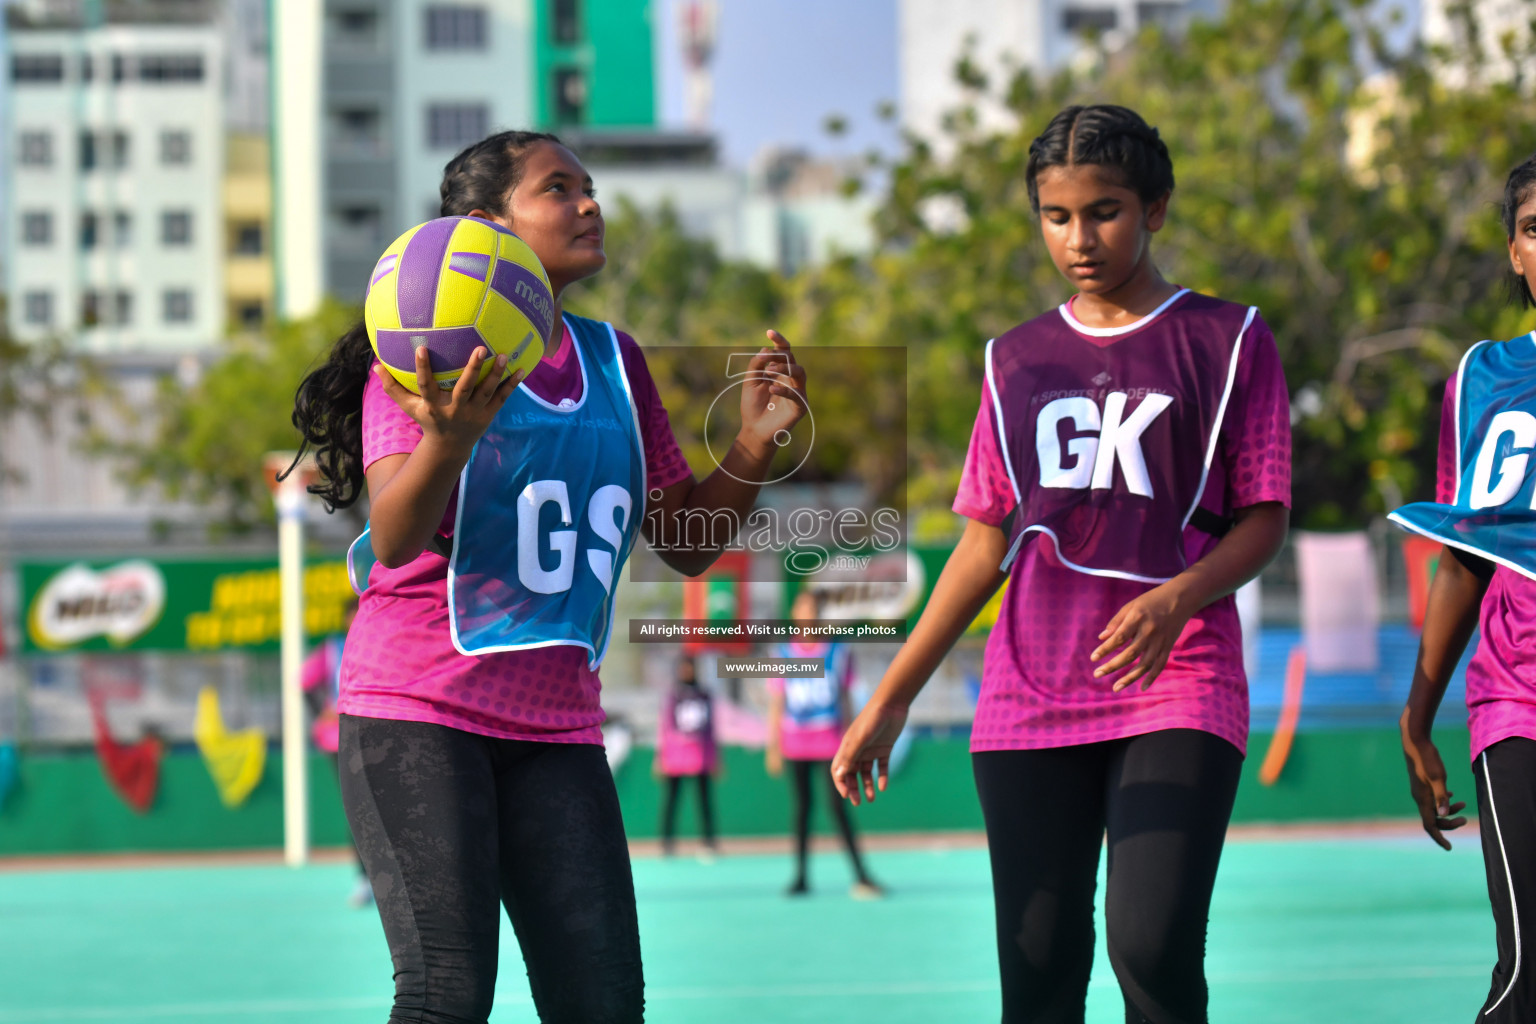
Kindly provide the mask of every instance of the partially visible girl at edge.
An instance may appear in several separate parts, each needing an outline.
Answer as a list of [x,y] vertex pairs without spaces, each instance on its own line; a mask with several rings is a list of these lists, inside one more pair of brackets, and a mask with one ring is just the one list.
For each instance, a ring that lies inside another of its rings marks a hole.
[[991,859],[1004,1022],[1083,1022],[1094,947],[1094,897],[1100,850],[1107,834],[1106,942],[1129,1022],[1193,1024],[1208,1020],[1204,952],[1211,895],[1245,751],[1249,717],[1239,622],[1232,593],[1272,559],[1285,539],[1289,513],[1289,404],[1276,346],[1257,310],[1191,292],[1164,279],[1151,254],[1152,237],[1165,223],[1174,182],[1171,160],[1156,131],[1131,109],[1104,105],[1064,109],[1031,145],[1025,180],[1049,256],[1077,291],[1067,303],[990,341],[981,402],[954,509],[970,520],[913,632],[843,741],[831,768],[838,789],[856,803],[888,785],[887,762],[913,700],[952,645],[1005,578],[1010,582],[987,645],[971,749]]
[[[1521,925],[1536,909],[1536,654],[1536,548],[1532,542],[1530,470],[1513,466],[1514,454],[1497,463],[1475,457],[1485,442],[1497,448],[1506,429],[1493,422],[1495,416],[1536,414],[1536,333],[1506,341],[1481,343],[1469,351],[1445,391],[1439,440],[1436,504],[1411,505],[1390,516],[1399,524],[1448,543],[1432,580],[1411,691],[1399,723],[1411,790],[1427,834],[1447,851],[1451,845],[1442,833],[1464,826],[1464,802],[1453,802],[1444,764],[1431,737],[1436,712],[1475,627],[1482,638],[1466,670],[1466,691],[1482,850],[1496,933],[1497,956],[1488,995],[1475,1020],[1492,1024],[1536,1021],[1536,965],[1532,965],[1534,931]],[[1536,305],[1536,159],[1535,155],[1513,169],[1506,182],[1502,212],[1513,273],[1512,290],[1524,308]],[[1505,452],[1524,447],[1528,442],[1504,438]],[[1527,511],[1506,515],[1492,512],[1499,505]],[[1504,492],[1472,497],[1476,488]]]
[[[537,1014],[545,1022],[635,1022],[643,1019],[643,979],[633,883],[615,786],[601,746],[598,664],[612,625],[611,593],[636,535],[677,537],[684,511],[747,513],[775,449],[774,432],[793,427],[803,402],[774,399],[804,390],[804,374],[777,332],[755,358],[741,402],[742,427],[719,470],[697,483],[680,451],[638,344],[605,324],[562,313],[563,292],[605,266],[603,217],[589,176],[575,155],[551,134],[504,131],[466,149],[447,163],[441,188],[441,215],[478,217],[519,235],[541,260],[553,288],[555,328],[542,360],[525,379],[503,378],[504,356],[480,385],[473,384],[488,354],[478,349],[452,392],[432,387],[426,348],[417,348],[418,396],[377,366],[362,324],[349,331],[299,389],[295,416],[324,473],[314,490],[336,508],[353,504],[367,481],[374,565],[345,649],[339,709],[342,798],[371,880],[394,964],[394,1023],[487,1021],[495,988],[500,907],[504,907],[518,937]],[[471,598],[498,609],[498,633],[468,655],[450,633],[450,602],[461,626]],[[720,549],[657,547],[664,562],[691,576],[709,567]],[[464,581],[466,552],[478,557],[482,586],[472,591]]]

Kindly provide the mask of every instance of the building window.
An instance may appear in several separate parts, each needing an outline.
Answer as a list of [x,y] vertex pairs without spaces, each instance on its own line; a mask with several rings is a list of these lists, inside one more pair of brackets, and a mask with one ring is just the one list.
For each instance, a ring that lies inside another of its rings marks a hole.
[[111,131],[93,132],[87,131],[80,134],[80,167],[84,172],[106,166],[112,169],[124,169],[129,165],[130,137],[125,131]]
[[64,56],[57,54],[14,54],[12,60],[12,81],[19,84],[61,83],[64,78]]
[[338,208],[335,214],[339,223],[341,240],[354,246],[371,249],[377,245],[381,239],[382,227],[382,213],[379,207],[374,205],[352,205]]
[[31,211],[22,214],[22,243],[29,246],[44,246],[51,245],[53,240],[53,219],[50,211]]
[[120,84],[129,77],[129,65],[128,58],[122,54],[113,54],[111,58],[112,74],[112,82]]
[[579,0],[551,0],[551,25],[554,42],[559,45],[572,45],[580,42],[580,7]]
[[485,49],[487,45],[487,23],[485,7],[476,5],[454,4],[432,4],[425,7],[426,31],[426,45],[428,50],[468,49]]
[[191,291],[184,289],[171,289],[164,291],[162,298],[163,321],[168,324],[184,324],[192,321],[192,304],[193,300]]
[[427,144],[433,148],[458,150],[481,140],[488,134],[489,116],[488,108],[483,104],[434,104],[427,108]]
[[19,138],[19,159],[22,166],[39,167],[52,167],[53,160],[52,134],[46,131],[23,131]]
[[82,294],[80,323],[86,327],[99,326],[127,326],[132,321],[132,294],[125,290],[88,289]]
[[81,54],[79,61],[79,78],[82,83],[89,83],[93,81],[95,76],[95,57],[90,54]]
[[259,256],[263,254],[263,234],[262,225],[258,223],[243,223],[235,225],[232,252],[237,255],[246,256]]
[[204,77],[204,64],[202,54],[141,54],[137,61],[138,79],[143,82],[160,83],[201,82]]
[[162,165],[186,165],[191,163],[191,136],[189,132],[181,130],[166,130],[160,134],[160,157]]
[[119,210],[114,213],[113,220],[113,238],[115,246],[121,249],[130,247],[132,243],[132,217],[128,211]]
[[335,140],[339,151],[370,156],[383,156],[380,113],[377,109],[361,107],[339,109],[335,115]]
[[164,211],[161,220],[162,225],[161,238],[162,244],[168,246],[183,246],[190,245],[192,241],[192,215],[190,211]]
[[350,8],[337,11],[333,14],[333,40],[339,48],[360,51],[370,51],[378,48],[379,36],[379,18],[376,10],[365,8]]
[[1067,7],[1062,14],[1062,27],[1068,33],[1104,32],[1116,29],[1118,21],[1118,10],[1110,8]]
[[241,329],[252,331],[258,330],[263,326],[265,319],[265,310],[263,304],[259,301],[248,301],[237,304],[235,308],[235,319]]
[[100,242],[100,225],[98,215],[93,212],[82,212],[80,219],[80,229],[79,234],[80,248],[85,251],[95,250]]
[[53,325],[53,293],[46,291],[27,291],[23,297],[23,320],[28,325],[45,327]]
[[585,109],[587,98],[585,75],[579,68],[556,68],[553,73],[553,87],[554,119],[558,124],[567,125],[581,124],[585,119]]
[[1136,5],[1138,26],[1155,25],[1162,27],[1172,27],[1178,24],[1185,9],[1183,3],[1175,2],[1162,2],[1162,0],[1144,0]]

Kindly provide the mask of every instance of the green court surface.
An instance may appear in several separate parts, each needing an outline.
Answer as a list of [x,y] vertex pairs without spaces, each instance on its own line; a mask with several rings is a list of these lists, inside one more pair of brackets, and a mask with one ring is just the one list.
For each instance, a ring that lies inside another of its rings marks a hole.
[[[388,1014],[390,967],[376,915],[347,907],[350,868],[329,863],[300,870],[262,865],[0,872],[0,1022],[111,1021],[121,1024],[250,1021],[382,1024]],[[998,1015],[987,859],[981,848],[875,850],[871,867],[892,892],[882,903],[855,902],[846,895],[849,873],[840,856],[821,853],[813,865],[814,895],[793,901],[779,894],[788,874],[788,856],[736,855],[705,866],[690,858],[635,860],[651,1023],[739,1021],[748,1024],[877,1020],[884,1024],[995,1021]],[[1231,842],[1226,850],[1208,940],[1213,1022],[1471,1022],[1486,992],[1495,943],[1477,843],[1462,838],[1448,855],[1421,838]],[[533,1021],[522,965],[509,929],[505,929],[495,1022]],[[1102,949],[1102,928],[1087,1020],[1119,1024],[1124,1010]]]

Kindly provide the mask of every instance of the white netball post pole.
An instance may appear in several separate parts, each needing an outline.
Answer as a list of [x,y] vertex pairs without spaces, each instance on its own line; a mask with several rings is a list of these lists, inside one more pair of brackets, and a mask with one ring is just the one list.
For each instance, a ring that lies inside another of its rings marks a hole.
[[293,462],[294,453],[274,452],[266,455],[266,473],[273,486],[278,521],[281,637],[281,704],[284,804],[284,858],[289,867],[301,867],[307,863],[309,854],[309,813],[305,716],[301,679],[305,649],[303,528],[310,464],[301,464],[279,482],[276,475]]

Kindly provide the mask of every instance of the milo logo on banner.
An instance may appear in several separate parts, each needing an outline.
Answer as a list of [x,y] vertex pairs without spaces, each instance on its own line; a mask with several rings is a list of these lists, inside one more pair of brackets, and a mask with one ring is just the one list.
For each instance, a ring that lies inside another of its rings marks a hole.
[[99,571],[81,563],[70,565],[49,579],[36,593],[30,605],[27,620],[30,639],[40,649],[68,648],[95,637],[103,637],[116,646],[126,646],[151,629],[159,620],[165,608],[166,584],[159,567],[145,560],[129,560]]

